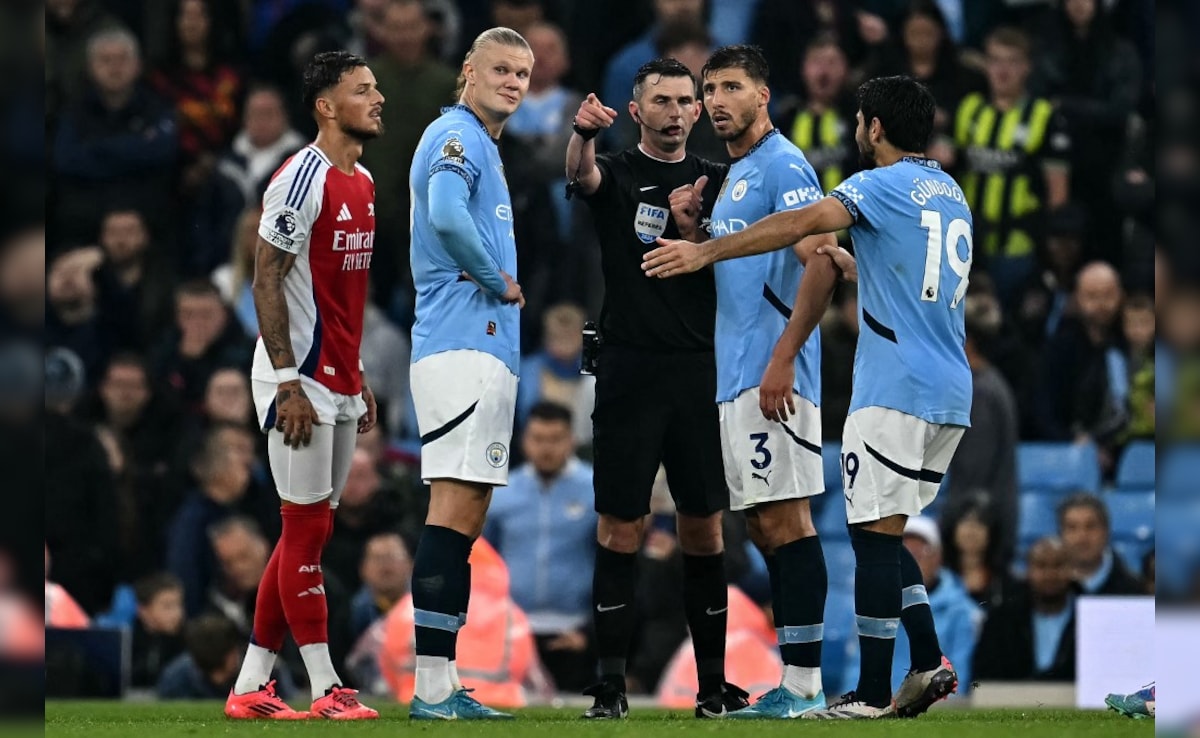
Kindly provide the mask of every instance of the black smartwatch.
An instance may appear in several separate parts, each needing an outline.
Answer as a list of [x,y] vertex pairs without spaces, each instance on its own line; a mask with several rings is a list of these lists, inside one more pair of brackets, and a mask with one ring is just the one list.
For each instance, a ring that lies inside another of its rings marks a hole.
[[572,118],[572,127],[575,133],[579,135],[584,141],[588,141],[599,135],[601,129],[584,129],[579,126],[575,118]]

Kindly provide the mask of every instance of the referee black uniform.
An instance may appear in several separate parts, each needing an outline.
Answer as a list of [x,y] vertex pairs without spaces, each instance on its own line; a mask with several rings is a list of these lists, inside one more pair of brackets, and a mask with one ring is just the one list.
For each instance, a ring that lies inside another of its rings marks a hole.
[[678,512],[703,517],[728,508],[728,496],[723,473],[716,397],[716,370],[713,338],[716,308],[715,284],[711,269],[668,280],[646,278],[641,266],[643,254],[655,246],[654,237],[681,238],[670,214],[669,194],[679,186],[692,184],[702,175],[707,175],[700,222],[704,226],[729,167],[689,154],[677,162],[659,161],[636,147],[614,154],[595,157],[603,180],[596,192],[582,197],[592,210],[600,243],[605,292],[599,324],[602,345],[597,364],[594,427],[594,479],[596,512],[634,521],[649,513],[650,493],[660,462],[664,465]]

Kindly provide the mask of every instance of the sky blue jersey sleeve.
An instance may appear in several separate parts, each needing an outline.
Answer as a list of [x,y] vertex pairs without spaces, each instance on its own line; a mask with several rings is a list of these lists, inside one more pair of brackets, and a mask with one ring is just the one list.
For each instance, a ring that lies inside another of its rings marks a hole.
[[507,286],[504,279],[488,256],[470,213],[468,205],[470,190],[467,178],[454,168],[446,167],[434,171],[430,177],[428,195],[430,223],[450,257],[473,279],[485,289],[497,296],[502,295]]
[[799,156],[781,156],[772,160],[764,173],[764,189],[774,200],[771,204],[771,213],[799,208],[822,199],[823,193],[815,171],[807,161]]
[[880,183],[878,174],[873,172],[859,172],[848,178],[836,187],[830,194],[842,202],[854,220],[855,225],[864,225],[863,221],[870,223],[878,223],[878,217],[881,206],[878,190]]

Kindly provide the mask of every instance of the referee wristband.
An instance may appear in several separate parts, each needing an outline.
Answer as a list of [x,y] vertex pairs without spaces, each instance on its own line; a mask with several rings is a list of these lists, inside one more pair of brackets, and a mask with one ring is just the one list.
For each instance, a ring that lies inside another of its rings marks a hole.
[[581,137],[584,141],[588,141],[599,135],[601,129],[585,129],[580,127],[574,117],[572,120],[572,127],[575,133]]
[[276,381],[280,384],[300,380],[300,375],[297,367],[293,366],[277,369],[275,371]]

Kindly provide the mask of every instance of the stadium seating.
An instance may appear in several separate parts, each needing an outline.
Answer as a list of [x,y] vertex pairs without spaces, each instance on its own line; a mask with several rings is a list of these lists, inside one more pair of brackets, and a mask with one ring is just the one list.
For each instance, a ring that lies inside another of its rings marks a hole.
[[1142,572],[1142,559],[1153,547],[1153,540],[1147,542],[1114,540],[1111,545],[1117,555],[1130,571],[1140,576]]
[[1156,447],[1152,441],[1138,441],[1129,444],[1122,454],[1118,464],[1116,476],[1116,488],[1120,491],[1153,491],[1155,487],[1156,476],[1155,461]]
[[1022,493],[1031,492],[1060,496],[1076,491],[1099,492],[1101,484],[1101,477],[1097,449],[1092,443],[1027,442],[1019,445],[1017,451],[1018,484]]
[[1058,501],[1056,497],[1035,492],[1021,492],[1019,499],[1018,526],[1018,545],[1022,552],[1039,539],[1043,537],[1057,534],[1056,506]]
[[1196,535],[1200,528],[1200,506],[1191,501],[1183,501],[1176,499],[1158,500],[1157,511],[1156,551],[1160,554],[1156,558],[1156,573],[1160,592],[1167,594],[1177,594],[1182,592],[1200,566],[1200,536]]
[[1200,446],[1194,445],[1178,446],[1170,450],[1165,457],[1161,472],[1161,478],[1157,484],[1158,491],[1163,497],[1200,499]]
[[836,589],[853,593],[855,564],[855,555],[851,544],[847,541],[823,541],[824,556],[829,577],[829,589],[831,593]]
[[1125,493],[1111,493],[1104,496],[1110,514],[1112,530],[1112,538],[1116,540],[1146,542],[1153,540],[1155,524],[1155,498],[1153,492],[1129,492]]
[[847,520],[843,496],[841,491],[833,492],[827,491],[822,497],[827,498],[822,500],[819,506],[814,506],[814,524],[823,541],[830,539],[847,542],[848,538]]
[[840,458],[841,448],[839,443],[828,441],[823,441],[822,448],[825,488],[828,495],[840,495],[843,490],[843,482],[841,474],[841,462]]

